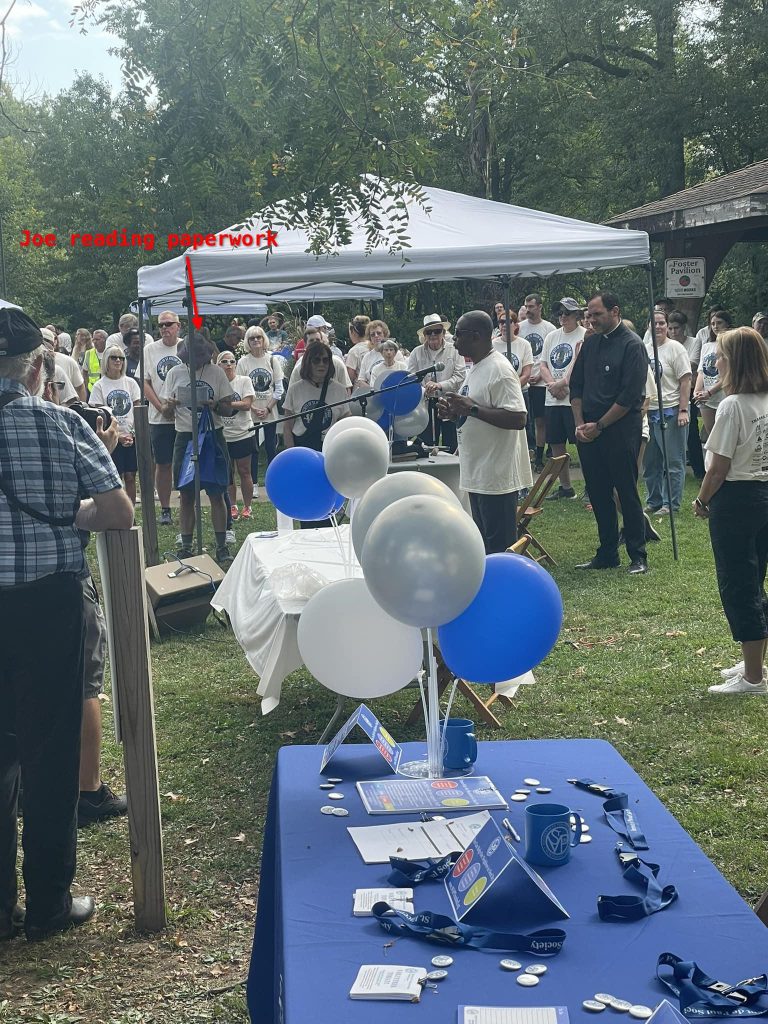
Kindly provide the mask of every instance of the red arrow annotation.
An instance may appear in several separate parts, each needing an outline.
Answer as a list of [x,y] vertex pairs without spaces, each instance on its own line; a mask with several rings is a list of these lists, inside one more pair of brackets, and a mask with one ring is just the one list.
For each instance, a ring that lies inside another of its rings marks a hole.
[[203,317],[199,315],[192,270],[191,264],[189,256],[186,256],[185,259],[191,299],[192,305],[192,317],[191,319],[195,329],[201,329],[203,324]]

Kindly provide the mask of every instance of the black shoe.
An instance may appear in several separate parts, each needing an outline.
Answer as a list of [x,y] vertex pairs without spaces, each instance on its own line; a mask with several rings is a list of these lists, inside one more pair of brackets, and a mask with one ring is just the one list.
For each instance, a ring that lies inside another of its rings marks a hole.
[[193,552],[191,548],[179,547],[176,551],[176,557],[180,559],[193,557]]
[[17,903],[14,907],[11,912],[0,911],[0,941],[12,940],[23,928],[25,916],[25,910]]
[[576,494],[575,489],[571,488],[558,487],[556,491],[547,496],[545,500],[576,499]]
[[94,795],[97,799],[89,799],[81,795],[78,804],[78,827],[82,828],[106,819],[126,814],[127,810],[127,800],[125,795],[117,796],[108,785],[102,783],[101,787]]
[[621,562],[617,561],[612,563],[606,563],[601,561],[596,558],[593,558],[587,562],[575,565],[575,568],[583,570],[602,569],[610,569],[619,567]]
[[26,937],[28,942],[39,942],[54,934],[77,927],[87,922],[95,914],[95,902],[90,896],[72,898],[71,908],[65,913],[57,916],[42,925],[31,925],[27,922],[25,926]]
[[166,508],[162,509],[158,524],[158,525],[163,526],[172,526],[172,514],[170,508]]
[[645,541],[655,541],[653,542],[661,541],[661,536],[655,529],[652,524],[649,515],[644,512],[645,528]]
[[635,575],[646,574],[649,570],[647,563],[639,560],[631,563],[628,570],[628,574]]
[[216,561],[222,566],[230,566],[234,560],[234,558],[226,545],[216,550]]
[[544,468],[544,464],[540,461],[536,461],[534,464],[533,469],[535,473],[539,473],[543,472]]

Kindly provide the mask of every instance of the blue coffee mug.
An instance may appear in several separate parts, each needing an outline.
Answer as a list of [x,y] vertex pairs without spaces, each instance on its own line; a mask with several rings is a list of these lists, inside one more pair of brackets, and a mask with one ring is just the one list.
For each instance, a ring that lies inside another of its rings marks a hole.
[[471,720],[459,718],[451,718],[446,721],[440,721],[441,733],[445,725],[444,733],[443,754],[443,765],[445,769],[458,770],[470,768],[475,762],[477,758],[477,744],[474,732],[474,724]]
[[[549,867],[561,866],[569,861],[571,848],[579,844],[583,830],[583,818],[564,805],[551,803],[537,803],[525,807],[525,858],[529,863]],[[572,832],[571,824],[575,819],[576,827]]]

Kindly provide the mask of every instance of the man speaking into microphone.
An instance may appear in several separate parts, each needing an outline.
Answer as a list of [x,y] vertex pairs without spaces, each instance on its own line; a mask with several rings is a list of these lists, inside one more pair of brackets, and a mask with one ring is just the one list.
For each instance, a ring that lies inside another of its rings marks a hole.
[[446,340],[446,332],[451,324],[436,313],[424,317],[423,326],[418,332],[421,343],[411,352],[408,363],[409,373],[434,370],[434,375],[428,375],[422,384],[424,394],[429,402],[429,426],[419,437],[428,445],[442,444],[452,452],[456,452],[457,442],[456,427],[452,422],[440,419],[437,413],[437,401],[446,394],[458,392],[464,383],[466,375],[465,363],[453,344]]
[[472,365],[460,394],[449,393],[439,401],[440,414],[457,421],[461,487],[469,493],[473,518],[483,537],[487,554],[503,552],[516,541],[517,491],[533,484],[525,433],[527,413],[518,376],[505,356],[492,348],[492,320],[484,311],[473,311],[463,315],[457,323],[454,337],[458,354],[471,360]]

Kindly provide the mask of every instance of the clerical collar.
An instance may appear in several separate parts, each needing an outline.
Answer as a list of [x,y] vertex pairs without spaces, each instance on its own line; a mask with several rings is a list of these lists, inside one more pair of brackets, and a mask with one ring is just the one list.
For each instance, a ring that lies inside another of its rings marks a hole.
[[613,334],[620,328],[623,326],[623,322],[620,320],[616,327],[609,332],[605,333],[603,337],[610,339]]

